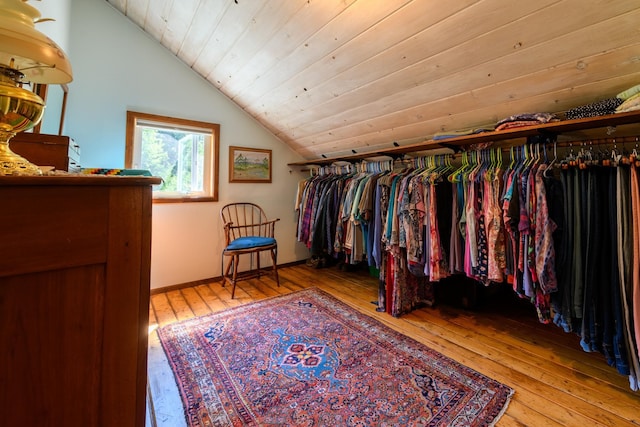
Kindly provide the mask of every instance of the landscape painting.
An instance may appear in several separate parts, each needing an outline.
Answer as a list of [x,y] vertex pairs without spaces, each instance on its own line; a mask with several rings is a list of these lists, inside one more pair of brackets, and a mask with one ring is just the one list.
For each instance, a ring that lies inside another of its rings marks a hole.
[[272,150],[230,146],[229,156],[229,182],[270,183],[272,178],[271,169],[272,159],[271,161]]

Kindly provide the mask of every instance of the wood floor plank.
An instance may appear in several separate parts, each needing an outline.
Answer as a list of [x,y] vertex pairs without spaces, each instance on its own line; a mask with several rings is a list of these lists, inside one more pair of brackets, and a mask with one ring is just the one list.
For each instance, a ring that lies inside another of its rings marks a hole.
[[289,292],[293,292],[304,289],[309,286],[304,286],[299,282],[293,278],[290,277],[286,271],[285,275],[279,274],[280,280],[280,288],[284,288]]
[[252,301],[248,295],[242,290],[241,286],[236,286],[235,297],[234,299],[231,298],[232,286],[228,284],[224,286],[218,283],[212,283],[208,285],[212,291],[219,295],[222,302],[228,307],[235,307],[243,304]]
[[207,314],[211,312],[211,310],[200,296],[194,287],[189,288],[185,288],[180,291],[184,299],[195,316],[201,316]]
[[[568,424],[558,422],[546,416],[515,400],[513,400],[510,404],[508,409],[509,415],[519,421],[521,425],[541,427],[554,427],[567,426]],[[503,426],[502,418],[498,425]]]
[[277,283],[274,279],[267,278],[263,278],[261,285],[265,290],[265,292],[272,296],[283,295],[292,291],[282,285],[283,280],[281,277],[280,280],[281,283],[279,287]]
[[306,288],[320,285],[320,279],[317,274],[315,275],[311,273],[314,270],[299,268],[300,269],[292,268],[290,269],[282,269],[279,271],[279,275],[287,279],[291,283],[295,283],[299,287],[296,289]]
[[251,300],[260,300],[272,295],[267,289],[269,289],[261,285],[261,281],[266,281],[269,279],[265,278],[254,278],[243,281],[242,285],[242,290],[248,295]]
[[181,290],[174,290],[166,293],[168,301],[173,309],[178,320],[185,320],[194,317],[195,315],[184,298],[182,294]]
[[[541,325],[529,307],[506,307],[499,309],[488,305],[469,310],[439,303],[435,308],[423,308],[397,318],[376,311],[378,280],[365,270],[340,270],[336,267],[316,269],[303,265],[279,268],[280,282],[279,288],[271,276],[238,282],[235,299],[231,300],[231,287],[213,283],[196,286],[192,289],[153,294],[150,315],[161,325],[191,316],[204,314],[312,287],[317,287],[390,327],[465,365],[512,387],[515,393],[505,415],[497,422],[497,427],[522,426],[640,426],[640,395],[629,390],[627,380],[605,364],[602,355],[582,352],[575,336],[568,335],[554,325]],[[155,410],[168,415],[183,408],[164,408],[160,401]]]
[[203,301],[209,308],[211,312],[215,312],[224,310],[229,307],[221,299],[217,293],[213,291],[210,284],[203,284],[195,287],[196,291]]
[[514,418],[514,415],[507,413],[506,413],[500,418],[499,423],[500,427],[529,427],[528,424],[522,423],[524,422],[517,420],[519,419]]
[[155,314],[152,304],[149,304],[149,325],[155,325],[157,324],[157,320]]
[[174,311],[170,304],[168,299],[166,293],[159,293],[151,296],[151,303],[159,326],[163,326],[169,323],[177,321],[177,318]]

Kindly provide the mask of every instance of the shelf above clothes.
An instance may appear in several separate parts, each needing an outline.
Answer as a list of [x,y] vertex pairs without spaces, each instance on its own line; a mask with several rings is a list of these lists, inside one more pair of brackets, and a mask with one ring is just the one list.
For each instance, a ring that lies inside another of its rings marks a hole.
[[[466,147],[484,143],[503,141],[517,140],[534,136],[556,136],[604,128],[611,128],[606,134],[615,139],[618,133],[616,129],[610,136],[610,131],[622,125],[638,125],[626,134],[621,133],[619,136],[640,135],[640,109],[629,112],[578,119],[560,121],[498,131],[493,131],[455,137],[437,141],[431,140],[369,152],[329,158],[320,158],[287,164],[292,166],[325,165],[340,161],[352,162],[378,156],[385,156],[396,157],[409,153],[448,148],[459,151]],[[573,139],[586,139],[593,137],[584,133],[576,136],[570,135]],[[600,139],[603,135],[592,136]]]

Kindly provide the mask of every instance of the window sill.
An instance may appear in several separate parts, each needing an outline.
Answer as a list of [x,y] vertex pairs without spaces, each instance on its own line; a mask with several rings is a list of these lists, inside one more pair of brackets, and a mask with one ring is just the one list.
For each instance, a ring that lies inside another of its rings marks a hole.
[[213,202],[217,201],[217,198],[208,196],[208,197],[203,196],[201,197],[190,197],[186,196],[184,197],[173,197],[169,198],[167,197],[163,198],[161,197],[157,198],[153,198],[153,203],[182,203],[203,202]]

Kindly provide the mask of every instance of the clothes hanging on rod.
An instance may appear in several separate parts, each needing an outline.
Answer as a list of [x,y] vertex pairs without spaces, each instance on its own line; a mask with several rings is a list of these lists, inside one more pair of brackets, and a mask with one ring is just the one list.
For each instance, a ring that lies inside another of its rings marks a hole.
[[570,144],[563,159],[557,154],[557,144],[544,141],[511,148],[503,163],[503,150],[495,148],[460,153],[456,167],[451,164],[452,156],[428,157],[326,171],[310,176],[301,187],[299,239],[307,244],[313,254],[341,258],[347,263],[365,262],[379,271],[378,309],[396,317],[435,301],[434,284],[450,277],[466,276],[484,284],[507,283],[517,295],[530,301],[535,306],[539,321],[556,325],[579,335],[583,350],[603,352],[608,363],[629,378],[631,388],[636,390],[640,366],[640,191],[638,153],[616,148],[594,150],[590,143],[576,149]]
[[[371,268],[378,270],[381,283],[378,304],[378,309],[396,316],[406,313],[422,304],[432,304],[434,297],[427,276],[441,272],[440,263],[425,263],[420,242],[424,233],[422,226],[426,213],[432,213],[431,222],[435,224],[435,205],[430,209],[425,208],[423,183],[430,180],[434,184],[440,173],[447,171],[450,163],[442,156],[428,161],[421,159],[390,162],[369,162],[361,164],[351,173],[336,174],[334,170],[324,171],[305,180],[299,186],[296,205],[298,212],[298,240],[305,243],[311,252],[311,263],[323,263],[317,259],[338,258],[349,264],[355,264],[366,261]],[[437,231],[434,227],[426,241],[431,243],[431,252],[440,253]],[[444,223],[451,216],[443,211]],[[412,252],[413,257],[407,258],[406,251]],[[414,192],[410,197],[407,187]],[[435,193],[430,199],[435,203]]]
[[[380,266],[378,308],[396,316],[409,312],[419,306],[432,305],[435,299],[432,281],[448,276],[447,258],[449,238],[442,239],[440,235],[449,233],[451,213],[444,209],[438,210],[435,204],[438,190],[450,190],[450,185],[439,185],[451,167],[449,155],[413,159],[408,168],[392,173],[378,181],[377,194],[379,209],[375,218],[378,222],[373,237],[375,241],[380,240],[382,251],[378,254]],[[446,193],[442,193],[439,198],[444,198]],[[446,242],[446,249],[442,242]]]
[[372,243],[368,237],[367,225],[373,210],[373,202],[372,189],[378,177],[387,172],[393,166],[391,161],[382,161],[378,162],[363,162],[357,165],[347,165],[323,167],[314,172],[311,177],[299,183],[296,204],[298,216],[297,238],[310,249],[313,262],[326,263],[327,257],[338,258],[341,254],[346,256],[347,262],[354,264],[365,259],[371,259]]
[[[560,161],[547,158],[544,146],[533,144],[512,149],[511,163],[504,169],[501,195],[505,242],[504,275],[516,293],[534,304],[541,322],[548,323],[552,321],[566,331],[579,334],[583,350],[603,352],[608,363],[629,378],[631,388],[637,391],[640,372],[640,261],[639,235],[640,231],[640,190],[637,153],[619,152],[615,144],[608,156],[604,150],[598,153],[586,144],[576,151],[570,145],[567,157]],[[490,186],[478,184],[476,171],[482,171],[486,164],[487,153],[462,154],[470,158],[450,177],[467,196],[460,204],[466,208],[459,210],[458,220],[465,248],[464,274],[485,283],[494,279],[485,274],[484,262],[501,261],[489,254],[489,249],[502,247],[501,238],[489,238],[486,214],[491,211]],[[560,169],[551,170],[549,165],[561,165]]]
[[585,351],[603,353],[609,365],[615,367],[620,374],[628,375],[631,389],[637,390],[640,367],[638,336],[640,325],[637,321],[640,305],[636,298],[640,289],[640,280],[636,279],[639,267],[636,261],[640,255],[640,248],[634,235],[640,221],[640,211],[632,209],[640,197],[637,166],[623,163],[623,155],[614,148],[606,162],[601,160],[592,163],[590,152],[582,149],[577,153],[570,152],[568,159],[564,161],[560,174],[563,196],[563,211],[562,244],[558,252],[558,292],[551,295],[555,323],[568,332],[575,332],[581,337],[580,344]]

